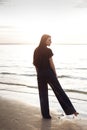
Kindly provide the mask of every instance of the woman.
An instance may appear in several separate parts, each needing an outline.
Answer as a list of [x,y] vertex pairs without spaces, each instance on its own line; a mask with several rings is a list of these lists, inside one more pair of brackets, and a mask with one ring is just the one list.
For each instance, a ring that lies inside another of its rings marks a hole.
[[78,114],[73,106],[71,102],[65,93],[60,84],[57,78],[57,76],[54,64],[52,58],[53,54],[51,49],[46,47],[51,45],[51,36],[46,34],[44,34],[41,38],[39,46],[35,49],[33,59],[33,63],[35,66],[37,73],[38,86],[39,92],[40,103],[41,107],[41,111],[43,118],[47,119],[51,119],[50,113],[49,111],[49,107],[48,92],[48,88],[47,84],[49,84],[51,87],[55,95],[64,111],[66,115],[69,115],[74,114],[76,117]]

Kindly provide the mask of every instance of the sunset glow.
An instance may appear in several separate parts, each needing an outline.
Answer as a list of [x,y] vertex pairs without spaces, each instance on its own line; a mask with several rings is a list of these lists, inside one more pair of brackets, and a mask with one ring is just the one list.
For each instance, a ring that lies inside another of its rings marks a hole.
[[51,35],[54,43],[71,44],[87,44],[87,25],[86,27],[87,21],[87,14],[86,1],[76,0],[77,1],[70,0],[66,0],[66,2],[63,0],[60,2],[59,0],[57,1],[42,1],[38,0],[36,3],[34,0],[31,1],[33,2],[26,0],[2,0],[4,1],[0,2],[0,43],[37,43],[40,38],[42,34],[47,33]]

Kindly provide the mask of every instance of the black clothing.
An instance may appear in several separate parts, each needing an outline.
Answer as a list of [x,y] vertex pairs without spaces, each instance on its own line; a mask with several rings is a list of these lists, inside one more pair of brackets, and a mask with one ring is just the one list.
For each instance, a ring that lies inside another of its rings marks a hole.
[[34,52],[33,63],[36,67],[38,71],[37,72],[38,87],[39,93],[40,102],[41,108],[41,112],[43,117],[47,117],[45,116],[49,117],[50,113],[49,110],[49,106],[48,91],[48,85],[46,84],[49,84],[54,92],[55,95],[64,111],[67,115],[74,114],[76,111],[73,106],[71,102],[65,93],[60,84],[55,74],[51,68],[50,66],[49,59],[50,58],[54,55],[53,54],[51,50],[52,49],[50,49],[46,47],[42,48],[42,49],[38,47],[39,48],[36,48]]
[[38,71],[37,79],[38,77],[38,83],[39,95],[40,99],[41,111],[43,116],[48,115],[49,115],[50,111],[49,113],[49,105],[48,92],[48,88],[47,84],[49,84],[51,87],[53,91],[61,106],[66,114],[67,115],[69,115],[75,113],[76,111],[73,106],[71,102],[65,93],[60,84],[54,73],[51,69],[50,69],[43,71],[44,70],[40,71],[42,70]]
[[50,67],[49,58],[53,56],[52,50],[46,47],[41,48],[39,47],[35,49],[34,54],[34,59],[33,63],[37,68],[43,70],[51,68]]

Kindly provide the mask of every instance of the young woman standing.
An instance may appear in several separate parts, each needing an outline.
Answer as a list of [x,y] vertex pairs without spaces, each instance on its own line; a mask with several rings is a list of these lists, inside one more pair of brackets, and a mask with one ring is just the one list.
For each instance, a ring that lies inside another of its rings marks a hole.
[[38,86],[40,102],[42,117],[46,119],[51,119],[49,108],[48,90],[48,84],[50,85],[54,93],[60,104],[66,115],[69,115],[74,114],[76,117],[78,114],[72,104],[68,97],[65,93],[60,84],[57,78],[57,76],[55,68],[52,57],[53,55],[53,53],[51,49],[46,46],[48,46],[52,45],[51,44],[51,36],[47,34],[44,34],[41,38],[39,46],[35,49],[33,59],[33,63],[35,66],[37,72],[37,76]]

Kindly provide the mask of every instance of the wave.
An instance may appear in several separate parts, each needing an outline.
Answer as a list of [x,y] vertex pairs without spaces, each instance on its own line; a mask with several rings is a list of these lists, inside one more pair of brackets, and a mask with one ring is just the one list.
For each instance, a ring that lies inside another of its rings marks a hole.
[[1,72],[0,74],[3,75],[12,75],[25,76],[36,76],[36,74],[21,74],[15,73],[5,72]]
[[[30,88],[37,89],[37,86],[31,86],[24,84],[16,83],[4,82],[0,82],[0,84],[11,85],[20,86],[24,86]],[[87,92],[85,91],[77,90],[67,89],[63,89],[67,92],[78,93],[83,94],[87,94]],[[48,89],[51,90],[51,88]]]
[[[36,73],[30,74],[23,74],[15,73],[5,72],[1,72],[0,74],[3,75],[9,75],[22,76],[35,77],[38,75]],[[85,77],[79,77],[71,75],[59,75],[58,78],[62,78],[75,79],[83,80],[87,80],[87,78]]]
[[21,90],[17,90],[7,89],[0,89],[0,91],[8,91],[13,92],[20,93],[33,94],[37,94],[39,93],[33,92],[25,91]]
[[[3,89],[1,87],[0,91],[6,91],[18,93],[22,93],[31,94],[38,95],[38,92],[36,92],[34,91],[35,92],[31,91],[33,92],[21,90],[17,90],[7,89],[9,88],[5,89],[7,88]],[[85,99],[77,98],[69,97],[70,99],[83,101],[86,102],[87,102],[87,100]],[[49,95],[49,96],[54,97],[54,95],[50,94]],[[33,86],[32,88],[34,88]],[[70,89],[70,91],[71,91],[71,90]],[[74,91],[73,90],[73,92],[74,92]],[[76,90],[76,92],[77,92],[77,91]]]
[[[15,68],[19,69],[21,66],[21,68],[30,70],[33,69],[35,70],[35,68],[31,62],[30,66],[28,63],[28,65],[20,64],[20,62],[17,63],[16,61],[12,60],[10,61],[8,60],[6,61],[10,63],[0,65],[0,68],[8,68],[6,69],[11,68]],[[23,63],[27,61],[21,61]],[[14,65],[13,63],[14,61]]]
[[[13,67],[19,68],[20,66],[21,65],[0,65],[0,68],[15,68]],[[23,66],[21,66],[21,67],[22,67]]]
[[65,89],[66,92],[70,92],[83,94],[87,94],[87,92],[86,91],[82,91],[69,89]]
[[[19,93],[20,93],[33,94],[39,94],[36,92],[32,92],[28,91],[18,90],[6,89],[7,88],[3,89],[0,89],[0,91],[6,91]],[[71,97],[71,99],[81,100],[86,101],[87,101],[87,100],[74,98]],[[55,96],[53,95],[49,94],[51,95],[48,96]]]
[[83,80],[87,80],[87,78],[83,77],[78,77],[70,75],[61,75],[57,77],[60,78],[65,78],[76,79]]
[[[0,65],[0,68],[6,68],[4,67],[9,68],[15,68],[13,67],[19,68],[20,67],[28,69],[34,69],[34,67],[32,66],[23,66],[18,64],[16,65]],[[57,67],[56,70],[87,70],[87,67]]]
[[33,88],[37,89],[36,86],[31,86],[24,84],[17,83],[5,82],[0,82],[0,84],[11,85],[19,86],[23,86],[31,88]]
[[87,70],[87,68],[85,66],[84,68],[78,67],[74,68],[76,67],[65,67],[61,68],[63,67],[59,67],[55,69],[57,70],[61,69],[62,70]]

